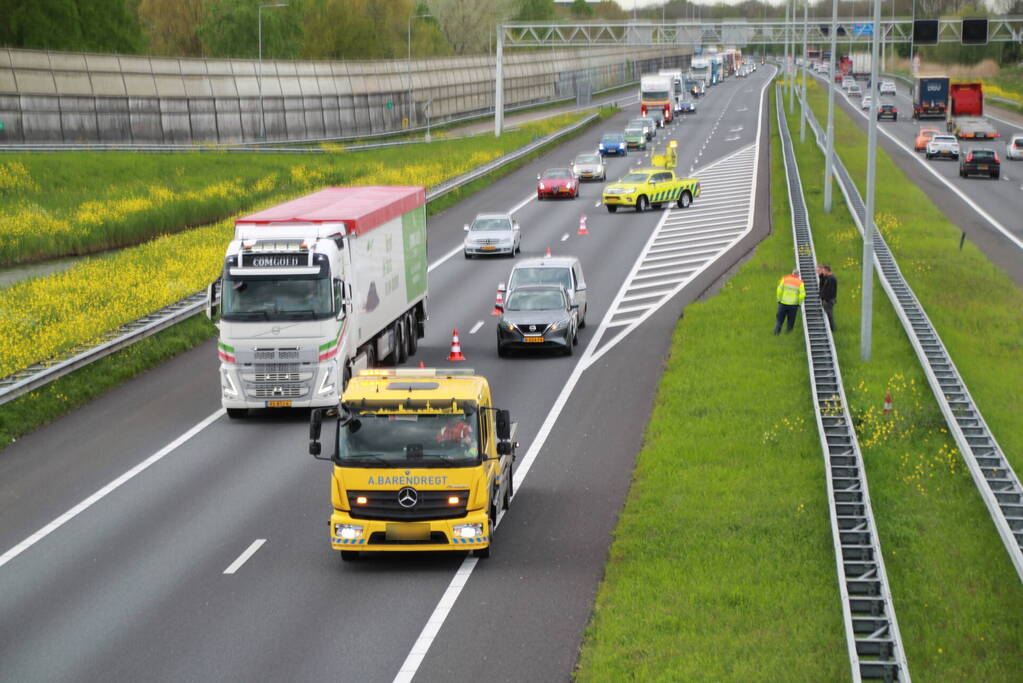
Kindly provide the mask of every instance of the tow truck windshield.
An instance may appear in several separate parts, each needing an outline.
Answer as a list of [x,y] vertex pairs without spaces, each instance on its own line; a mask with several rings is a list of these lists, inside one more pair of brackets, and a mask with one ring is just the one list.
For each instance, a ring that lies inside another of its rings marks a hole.
[[472,466],[480,463],[477,416],[460,413],[440,414],[360,414],[340,428],[338,443],[338,462],[343,466],[366,467],[433,467]]
[[647,182],[648,174],[642,173],[630,173],[623,176],[620,180],[620,182],[631,183],[643,183]]
[[245,277],[229,276],[224,279],[223,295],[223,319],[237,321],[286,321],[323,319],[334,315],[330,279],[322,276],[304,277],[290,276],[278,278],[259,276]]

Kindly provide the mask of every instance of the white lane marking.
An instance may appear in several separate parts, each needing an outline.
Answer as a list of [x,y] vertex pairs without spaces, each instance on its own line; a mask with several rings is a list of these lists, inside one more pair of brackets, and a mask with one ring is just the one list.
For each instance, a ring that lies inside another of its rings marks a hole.
[[0,558],[0,568],[89,508],[94,504],[172,452],[225,414],[225,410],[220,408],[171,442],[88,497],[4,553]]
[[725,141],[731,142],[732,141],[736,141],[741,139],[741,136],[736,135],[736,136],[729,137],[725,138]]
[[480,320],[470,329],[469,333],[470,335],[474,334],[484,325],[484,321]]
[[266,543],[266,539],[257,539],[233,561],[222,573],[226,575],[232,575],[236,573],[245,562],[249,559]]
[[601,206],[601,202],[596,202],[594,205],[595,208],[599,208]]
[[740,132],[744,130],[744,126],[737,126],[737,127],[730,129],[729,132],[733,133]]
[[[448,586],[394,679],[394,683],[410,683],[414,677],[454,604],[479,560],[471,555],[466,557]],[[595,334],[590,340],[575,366],[537,434],[515,472],[514,487],[517,496],[523,482],[561,413],[582,374],[590,365],[589,359],[594,355],[595,343],[600,337]],[[607,313],[599,329],[606,329],[613,314],[613,307]],[[762,113],[762,91],[760,113],[758,117],[758,140]],[[659,221],[663,222],[670,214],[666,211]],[[497,519],[498,526],[504,514],[502,510]],[[656,233],[656,229],[651,236],[651,241]],[[771,79],[767,79],[765,90]]]
[[569,238],[569,234],[567,233],[565,233],[560,239],[561,242],[567,241]]
[[[448,252],[428,266],[428,274],[458,254],[464,249],[463,245],[459,245]],[[512,215],[536,198],[536,193],[532,193],[507,212]]]

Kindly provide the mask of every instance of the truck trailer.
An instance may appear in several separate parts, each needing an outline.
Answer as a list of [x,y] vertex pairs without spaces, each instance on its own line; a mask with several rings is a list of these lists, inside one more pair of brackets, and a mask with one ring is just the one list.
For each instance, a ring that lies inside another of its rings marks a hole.
[[947,121],[947,131],[962,139],[993,139],[1000,136],[992,124],[983,117],[983,99],[982,84],[978,82],[970,83],[949,83],[950,115]]
[[919,119],[932,118],[945,119],[947,115],[947,106],[949,94],[949,79],[945,77],[927,77],[916,79],[913,89],[913,119]]
[[640,97],[641,112],[644,117],[650,112],[657,111],[663,111],[663,118],[665,123],[671,122],[673,117],[672,94],[672,77],[655,74],[641,76]]
[[207,289],[207,314],[219,327],[218,355],[222,403],[230,418],[244,417],[250,408],[334,407],[353,372],[383,363],[398,365],[416,352],[426,321],[427,273],[425,190],[421,187],[330,187],[236,220],[233,240],[228,244],[221,277]]

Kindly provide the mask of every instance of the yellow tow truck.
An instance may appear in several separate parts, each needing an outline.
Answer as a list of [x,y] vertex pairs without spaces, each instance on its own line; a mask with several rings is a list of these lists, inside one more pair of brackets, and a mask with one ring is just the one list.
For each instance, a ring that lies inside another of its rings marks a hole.
[[[664,203],[675,202],[679,208],[687,208],[700,193],[700,183],[698,179],[676,177],[675,173],[667,168],[669,152],[662,157],[664,166],[632,170],[620,179],[609,184],[603,189],[602,200],[609,213],[615,213],[620,206],[634,207],[637,212],[644,212],[649,206],[659,210]],[[674,153],[669,155],[674,159]]]
[[[488,380],[469,369],[419,369],[365,370],[350,380],[337,409],[314,409],[311,414],[309,451],[315,458],[332,462],[331,495],[333,510],[329,522],[331,548],[339,550],[344,561],[357,559],[361,551],[471,551],[480,558],[489,557],[498,513],[509,506],[513,493],[513,470],[516,446],[509,411],[494,408]],[[321,445],[323,423],[334,423]]]

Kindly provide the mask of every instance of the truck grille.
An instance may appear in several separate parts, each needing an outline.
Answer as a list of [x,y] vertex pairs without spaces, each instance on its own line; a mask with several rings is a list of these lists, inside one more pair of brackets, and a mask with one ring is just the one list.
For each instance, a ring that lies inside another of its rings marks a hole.
[[[450,489],[436,491],[416,490],[418,501],[413,507],[405,508],[398,503],[398,490],[348,491],[348,497],[351,517],[357,519],[371,519],[389,521],[429,520],[458,518],[466,515],[469,490]],[[459,505],[450,505],[447,501],[448,497],[457,495],[460,499]],[[356,499],[361,496],[367,497],[367,503],[362,505],[356,504]]]
[[443,532],[435,531],[430,533],[430,538],[423,540],[387,540],[385,532],[375,532],[371,534],[368,543],[370,545],[418,545],[441,544],[447,544],[448,540],[447,535]]
[[296,363],[268,363],[264,364],[255,364],[254,380],[257,382],[295,382],[300,381],[300,364]]
[[294,360],[299,360],[299,353],[298,349],[292,348],[283,348],[279,349],[273,348],[258,348],[254,350],[253,356],[256,361]]
[[249,395],[258,398],[295,398],[303,396],[307,390],[306,386],[298,385],[284,385],[261,384],[259,385],[253,385],[249,390]]

